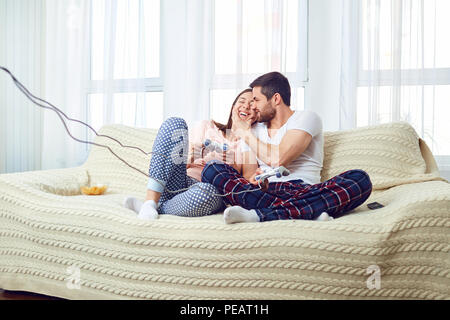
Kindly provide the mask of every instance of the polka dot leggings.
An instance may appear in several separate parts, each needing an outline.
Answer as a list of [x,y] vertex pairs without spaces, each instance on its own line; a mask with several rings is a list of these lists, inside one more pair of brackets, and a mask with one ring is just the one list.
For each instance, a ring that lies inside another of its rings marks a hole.
[[[181,118],[171,117],[164,122],[160,128],[153,145],[152,156],[150,162],[149,174],[150,178],[147,188],[161,193],[158,211],[161,214],[172,214],[180,216],[198,217],[216,213],[224,209],[222,197],[213,194],[220,194],[212,184],[200,182],[193,178],[187,175],[186,166],[189,147],[188,134],[188,128],[185,120]],[[189,190],[173,193],[166,190],[172,191],[183,189],[191,187]]]

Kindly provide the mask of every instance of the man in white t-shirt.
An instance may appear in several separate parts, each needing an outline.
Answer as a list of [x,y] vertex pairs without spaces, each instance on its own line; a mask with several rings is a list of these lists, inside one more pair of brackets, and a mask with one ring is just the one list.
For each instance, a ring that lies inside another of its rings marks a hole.
[[[257,157],[258,164],[260,168],[259,172],[271,169],[273,167],[284,166],[290,171],[290,175],[278,178],[275,176],[269,178],[269,182],[274,182],[295,180],[302,179],[305,183],[312,184],[316,184],[320,182],[320,175],[323,164],[323,142],[322,122],[319,116],[315,112],[309,111],[293,111],[291,115],[283,125],[279,128],[269,128],[270,122],[260,122],[253,126],[250,131],[244,131],[240,132],[241,138],[241,151],[249,151],[251,149],[245,141],[256,141],[254,150],[269,150],[269,152],[264,154],[260,151],[261,157],[266,157],[265,161]],[[290,155],[288,148],[292,151]],[[264,144],[269,146],[265,148]]]
[[[226,223],[267,221],[285,219],[321,219],[325,216],[337,217],[352,210],[363,203],[370,195],[372,188],[369,176],[363,170],[350,170],[320,184],[320,174],[323,162],[323,131],[321,118],[313,111],[293,111],[290,107],[290,86],[287,78],[279,72],[271,72],[258,78],[249,85],[253,91],[253,104],[249,107],[257,112],[257,123],[252,127],[250,122],[243,121],[236,112],[233,116],[233,122],[237,128],[234,133],[242,138],[242,151],[247,152],[253,151],[256,155],[259,167],[253,176],[247,181],[235,170],[226,164],[216,161],[209,162],[202,171],[202,181],[211,183],[223,194],[225,203],[232,206],[225,209],[224,218]],[[290,174],[281,178],[271,177],[266,185],[261,188],[254,177],[265,170],[282,166],[290,170]],[[243,164],[243,172],[246,166],[251,164]]]

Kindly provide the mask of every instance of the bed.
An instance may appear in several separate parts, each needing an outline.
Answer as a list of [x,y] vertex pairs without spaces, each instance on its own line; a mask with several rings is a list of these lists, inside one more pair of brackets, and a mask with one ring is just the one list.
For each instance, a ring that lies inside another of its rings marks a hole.
[[[426,144],[407,122],[398,122],[343,131],[325,132],[325,154],[322,181],[349,169],[362,169],[369,173],[374,188],[370,198],[353,212],[332,221],[291,220],[225,225],[221,214],[195,218],[162,215],[155,221],[138,220],[134,212],[123,207],[122,202],[126,195],[145,198],[147,177],[125,165],[104,148],[93,145],[85,163],[78,167],[0,175],[0,289],[26,291],[70,299],[365,299],[450,299],[450,184],[440,176],[433,156]],[[124,144],[150,151],[157,130],[115,125],[103,126],[100,133],[115,137]],[[96,137],[95,142],[108,145],[118,155],[143,172],[147,172],[150,157],[135,149],[120,147],[116,142],[104,137]],[[80,187],[106,183],[109,187],[104,195],[88,196],[81,194]],[[371,211],[366,204],[377,202],[385,206]]]

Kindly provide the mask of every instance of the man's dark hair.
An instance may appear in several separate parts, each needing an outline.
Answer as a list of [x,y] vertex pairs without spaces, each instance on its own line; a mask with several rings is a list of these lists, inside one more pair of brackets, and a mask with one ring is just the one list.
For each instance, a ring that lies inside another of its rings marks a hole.
[[272,98],[275,93],[279,93],[282,98],[283,102],[288,106],[290,106],[290,102],[291,92],[290,85],[288,80],[285,76],[278,72],[270,72],[259,77],[252,82],[249,86],[252,88],[261,86],[261,92],[268,100]]

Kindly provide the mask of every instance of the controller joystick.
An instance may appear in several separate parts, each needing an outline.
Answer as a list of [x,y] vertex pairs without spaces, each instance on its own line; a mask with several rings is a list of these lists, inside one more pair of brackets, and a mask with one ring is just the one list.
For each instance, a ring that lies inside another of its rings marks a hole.
[[270,169],[263,171],[265,172],[261,174],[256,176],[255,179],[256,180],[260,180],[263,184],[265,181],[265,180],[273,176],[277,176],[275,177],[280,178],[283,176],[288,176],[290,173],[290,171],[284,167],[282,166],[279,167]]
[[225,152],[228,151],[229,148],[227,144],[226,143],[222,144],[214,141],[209,140],[211,139],[207,139],[203,142],[205,148],[211,151],[221,152]]

